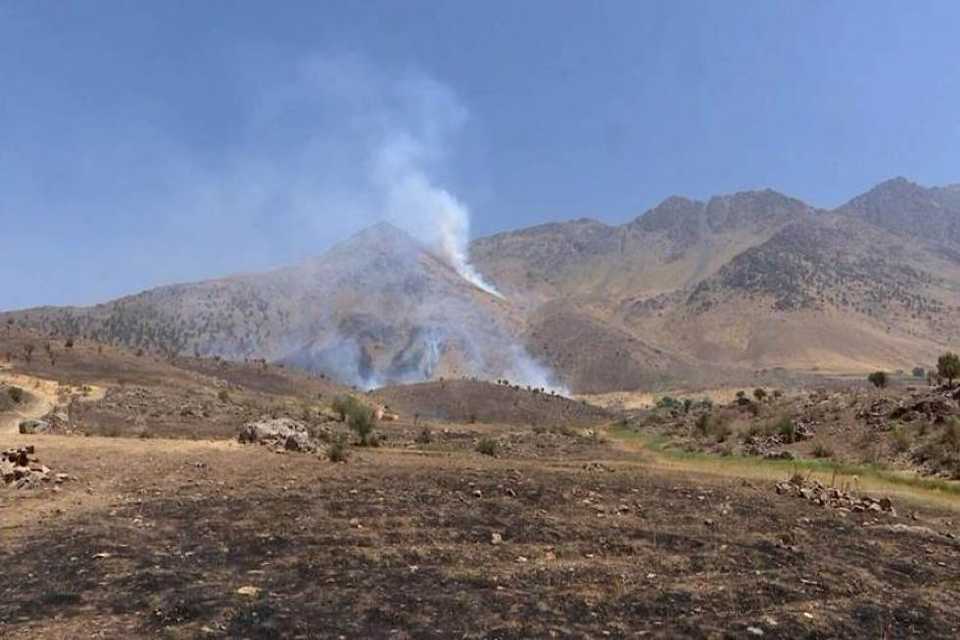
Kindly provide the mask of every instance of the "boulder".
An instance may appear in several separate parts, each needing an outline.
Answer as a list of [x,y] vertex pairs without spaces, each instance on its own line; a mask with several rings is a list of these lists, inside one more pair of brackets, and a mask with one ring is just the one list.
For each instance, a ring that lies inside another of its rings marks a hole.
[[285,450],[304,452],[315,452],[318,448],[317,444],[311,436],[306,426],[299,422],[290,418],[284,417],[272,419],[264,419],[247,423],[241,429],[237,439],[242,443],[258,443]]
[[32,434],[45,433],[50,430],[50,423],[43,420],[32,419],[30,420],[25,420],[20,422],[19,427],[19,434]]

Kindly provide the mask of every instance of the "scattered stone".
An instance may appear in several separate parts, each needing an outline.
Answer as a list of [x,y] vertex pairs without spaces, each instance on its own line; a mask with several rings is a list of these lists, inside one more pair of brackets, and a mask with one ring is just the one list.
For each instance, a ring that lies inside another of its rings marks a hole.
[[588,462],[583,464],[583,468],[585,471],[596,472],[612,472],[615,470],[605,464],[598,462],[592,461],[594,462]]
[[778,495],[785,496],[797,497],[822,507],[827,507],[837,510],[841,515],[851,512],[862,512],[885,513],[896,517],[896,511],[890,498],[875,499],[869,496],[859,496],[851,492],[843,491],[836,487],[828,487],[816,480],[810,480],[797,476],[789,481],[777,483],[775,490]]
[[65,474],[53,474],[50,468],[41,464],[34,456],[35,448],[31,445],[12,448],[0,452],[0,486],[12,487],[16,489],[32,489],[39,488],[45,483],[53,481],[60,485],[71,477]]

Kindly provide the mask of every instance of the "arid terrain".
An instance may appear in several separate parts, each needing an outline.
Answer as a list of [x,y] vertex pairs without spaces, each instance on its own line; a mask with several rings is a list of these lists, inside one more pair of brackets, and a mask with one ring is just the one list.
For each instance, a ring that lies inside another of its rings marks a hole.
[[960,186],[925,187],[898,177],[882,183],[830,212],[769,189],[714,196],[705,202],[674,196],[620,226],[582,219],[510,231],[473,241],[468,253],[478,272],[504,294],[502,298],[474,286],[434,251],[399,229],[382,222],[348,239],[316,258],[276,271],[161,287],[90,307],[45,307],[0,313],[0,322],[12,320],[61,338],[80,337],[164,356],[219,356],[233,360],[258,359],[288,364],[363,388],[449,378],[473,377],[589,393],[669,390],[677,387],[778,384],[776,377],[821,373],[841,374],[928,367],[960,331]]
[[[911,405],[941,391],[902,383],[871,391],[858,381],[835,380],[825,389],[792,387],[748,410],[736,394],[713,390],[710,415],[728,425],[731,451],[708,453],[721,444],[696,428],[702,405],[654,397],[651,408],[623,407],[605,397],[607,408],[512,386],[457,379],[363,393],[274,365],[179,357],[166,359],[82,340],[37,347],[27,362],[24,346],[47,344],[41,334],[12,327],[0,332],[0,352],[13,356],[0,371],[0,394],[10,398],[0,409],[0,451],[32,446],[26,479],[0,488],[0,638],[750,638],[955,638],[960,631],[960,501],[947,469],[925,469],[883,445],[907,415],[916,450],[939,436],[960,408],[952,396],[933,407]],[[739,434],[783,414],[816,425],[816,436],[788,445],[793,461],[746,451]],[[363,447],[338,414],[338,402],[351,392],[359,403],[383,410],[370,446]],[[286,421],[303,426],[301,436],[267,446],[237,442],[241,426]],[[867,462],[856,442],[875,427],[879,451]],[[813,441],[832,447],[835,464],[811,454]],[[19,433],[32,418],[48,424],[46,433]],[[330,462],[330,451],[347,438],[345,462]],[[930,421],[928,435],[916,436],[921,421]],[[848,440],[840,425],[856,431]]]

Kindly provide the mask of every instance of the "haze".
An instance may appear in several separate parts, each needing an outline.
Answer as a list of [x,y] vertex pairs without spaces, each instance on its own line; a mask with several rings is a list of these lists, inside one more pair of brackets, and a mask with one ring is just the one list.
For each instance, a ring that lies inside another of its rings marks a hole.
[[697,197],[767,186],[829,208],[891,176],[905,175],[922,184],[956,183],[960,170],[960,78],[952,68],[960,53],[957,31],[960,8],[953,2],[655,3],[398,3],[110,3],[4,2],[0,4],[0,215],[3,227],[0,310],[43,304],[87,304],[162,284],[294,263],[384,217],[422,234],[436,234],[435,225],[416,220],[424,211],[378,180],[370,167],[388,139],[414,143],[414,174],[432,190],[472,213],[472,228],[457,229],[463,239],[543,222],[587,216],[620,223],[676,193]]

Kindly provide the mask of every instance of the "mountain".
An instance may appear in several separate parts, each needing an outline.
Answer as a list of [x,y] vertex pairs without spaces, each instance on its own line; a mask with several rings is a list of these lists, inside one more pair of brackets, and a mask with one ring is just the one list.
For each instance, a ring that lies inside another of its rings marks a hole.
[[324,255],[295,266],[264,273],[159,288],[89,308],[44,308],[9,314],[16,319],[60,335],[76,335],[158,352],[221,356],[232,359],[259,358],[292,364],[360,386],[425,379],[440,375],[483,375],[490,377],[519,368],[513,335],[520,333],[520,322],[502,300],[481,291],[460,277],[455,270],[400,229],[380,223],[335,246]]
[[862,219],[881,228],[909,237],[918,237],[938,243],[960,244],[960,184],[944,187],[926,188],[899,177],[884,182],[840,207],[836,212]]
[[378,224],[304,263],[274,271],[164,287],[89,308],[39,308],[4,315],[55,334],[84,336],[152,351],[274,360],[364,386],[455,376],[499,377],[540,387],[555,382],[581,392],[714,384],[719,380],[747,379],[758,370],[826,370],[842,372],[904,368],[927,363],[952,343],[960,327],[960,186],[926,188],[899,178],[881,184],[830,212],[771,190],[747,191],[701,201],[675,196],[619,226],[588,219],[551,223],[477,239],[470,247],[471,263],[506,296],[492,296],[465,281],[446,261],[394,226]]
[[801,202],[770,190],[715,197],[705,203],[673,196],[628,224],[611,226],[587,219],[548,224],[480,239],[472,244],[471,255],[472,262],[503,291],[524,295],[532,294],[541,301],[562,295],[586,297],[604,303],[624,295],[653,295],[692,284],[710,275],[738,253],[768,238],[785,224],[813,215],[813,209]]

